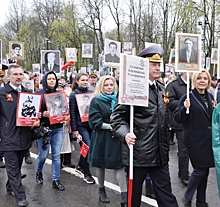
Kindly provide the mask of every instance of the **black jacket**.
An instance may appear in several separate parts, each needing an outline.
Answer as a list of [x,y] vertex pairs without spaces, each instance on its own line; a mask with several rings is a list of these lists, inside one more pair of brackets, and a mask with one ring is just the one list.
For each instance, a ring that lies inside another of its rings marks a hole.
[[[39,90],[34,93],[39,94],[43,94],[58,92],[56,89],[57,89],[58,85],[58,80],[56,75],[55,72],[51,71],[50,71],[45,74],[44,75],[42,79],[42,81],[43,89]],[[43,117],[43,115],[44,111],[48,111],[48,109],[47,109],[44,95],[42,97],[42,101],[41,108],[42,118],[40,120],[41,123],[44,122],[44,126],[47,126],[51,128],[59,128],[63,126],[63,124],[55,124],[51,125],[48,117]],[[48,88],[47,83],[47,76],[50,74],[54,74],[56,78],[56,84],[54,88],[52,89]]]
[[179,77],[175,80],[169,83],[166,88],[166,92],[168,95],[169,101],[168,105],[170,117],[170,127],[176,130],[182,130],[182,125],[176,122],[174,118],[173,112],[174,112],[177,106],[178,102],[181,97],[187,93],[187,84],[182,80],[181,76],[177,76]]
[[[1,137],[0,146],[0,151],[16,151],[28,149],[31,147],[32,140],[32,136],[31,127],[26,127],[16,126],[16,112],[17,108],[18,92],[12,88],[9,84],[6,84],[5,87],[0,87],[0,139]],[[6,94],[10,94],[13,99],[12,101],[8,101],[6,97]],[[22,86],[22,92],[30,92],[30,91]]]
[[89,128],[89,126],[88,122],[82,122],[80,116],[76,99],[76,94],[81,94],[91,92],[91,93],[94,91],[92,91],[87,88],[81,88],[79,87],[70,94],[69,101],[70,117],[70,122],[72,131],[78,131],[78,126],[85,127],[85,128]]
[[193,168],[214,167],[214,161],[212,147],[212,132],[211,128],[212,124],[212,115],[213,107],[212,100],[214,100],[212,95],[206,91],[206,97],[208,101],[208,108],[195,88],[189,95],[190,103],[189,114],[186,114],[186,110],[183,104],[186,98],[185,94],[179,101],[177,108],[174,113],[177,122],[182,124],[184,132],[184,139],[187,149]]
[[[168,155],[169,150],[169,146],[167,138],[167,122],[168,118],[167,109],[167,105],[164,101],[163,96],[165,93],[165,89],[163,85],[157,82],[157,86],[158,96],[157,95],[158,102],[157,102],[152,90],[149,90],[149,103],[148,107],[134,106],[134,115],[133,122],[134,126],[133,131],[137,138],[134,145],[134,166],[139,167],[151,167],[160,166],[168,163],[169,156]],[[122,142],[122,157],[124,165],[129,165],[129,149],[125,140],[126,134],[130,132],[130,106],[117,104],[111,116],[111,125],[115,134]]]

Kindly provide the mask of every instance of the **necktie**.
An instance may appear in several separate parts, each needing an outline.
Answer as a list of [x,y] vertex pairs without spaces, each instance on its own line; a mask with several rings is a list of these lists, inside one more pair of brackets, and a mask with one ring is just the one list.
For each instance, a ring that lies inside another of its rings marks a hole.
[[52,64],[50,64],[50,70],[52,70]]
[[18,92],[21,92],[21,89],[20,88],[16,88],[17,93]]

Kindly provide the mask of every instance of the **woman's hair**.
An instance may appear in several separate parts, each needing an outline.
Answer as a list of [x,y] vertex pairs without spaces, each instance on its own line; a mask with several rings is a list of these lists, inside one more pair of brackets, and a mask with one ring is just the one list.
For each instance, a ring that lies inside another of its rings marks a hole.
[[78,88],[77,80],[78,82],[79,80],[82,76],[87,76],[88,78],[88,74],[86,73],[80,72],[80,74],[79,72],[73,80],[72,85],[72,87],[71,85],[72,91],[73,91]]
[[205,69],[203,69],[199,72],[194,72],[192,78],[192,89],[194,89],[196,84],[196,81],[199,75],[204,72],[204,74],[205,72],[208,78],[208,85],[206,89],[210,88],[211,82],[211,78],[209,72]]
[[102,76],[99,80],[99,81],[95,88],[94,96],[100,96],[101,94],[102,91],[103,93],[104,84],[106,80],[112,80],[113,82],[114,87],[113,91],[117,93],[118,88],[116,82],[115,78],[108,75],[104,76]]

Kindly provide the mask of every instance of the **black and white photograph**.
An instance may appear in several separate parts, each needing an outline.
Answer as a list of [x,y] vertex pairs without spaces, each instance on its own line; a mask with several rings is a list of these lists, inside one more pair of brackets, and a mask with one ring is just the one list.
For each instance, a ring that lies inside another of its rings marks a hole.
[[23,80],[22,83],[23,86],[29,90],[31,91],[29,92],[34,92],[34,81],[32,80]]
[[104,50],[105,58],[104,57],[105,65],[108,66],[113,66],[114,68],[114,65],[119,65],[120,61],[121,45],[121,43],[113,40],[107,39],[105,39],[105,46]]
[[68,106],[65,92],[55,92],[57,93],[44,94],[47,108],[48,111],[50,111],[50,117],[49,117],[51,125],[52,124],[58,123],[64,121],[65,121],[66,117],[68,117],[69,112],[68,111]]
[[75,48],[65,48],[66,55],[66,59],[67,63],[68,61],[77,62],[77,49]]
[[170,64],[174,64],[175,62],[175,49],[171,49],[169,58],[169,62]]
[[17,117],[17,121],[16,125],[19,126],[39,126],[39,118],[37,117],[37,113],[39,112],[41,107],[41,103],[42,95],[40,94],[35,94],[27,92],[20,92],[18,98]]
[[22,42],[16,42],[18,41],[14,42],[10,41],[9,44],[9,54],[11,59],[24,60],[24,43]]
[[82,58],[93,58],[93,44],[91,43],[82,43]]
[[41,50],[41,62],[42,68],[41,66],[42,70],[41,73],[43,73],[43,74],[49,71],[54,71],[56,73],[60,73],[60,51],[58,50]]
[[94,93],[84,93],[82,94],[76,94],[76,96],[77,104],[81,119],[82,122],[84,122],[88,121],[88,116],[90,103],[93,97],[94,97]]
[[176,33],[176,40],[175,45],[176,43],[175,67],[177,72],[187,72],[200,71],[201,67],[201,36],[200,34],[180,33]]
[[40,64],[32,64],[32,68],[34,73],[40,73]]
[[132,42],[124,42],[123,53],[128,55],[132,55]]
[[211,64],[218,64],[218,48],[212,48],[211,53]]
[[100,77],[105,75],[109,75],[110,73],[109,67],[105,66],[104,63],[104,55],[103,54],[99,54],[99,73]]

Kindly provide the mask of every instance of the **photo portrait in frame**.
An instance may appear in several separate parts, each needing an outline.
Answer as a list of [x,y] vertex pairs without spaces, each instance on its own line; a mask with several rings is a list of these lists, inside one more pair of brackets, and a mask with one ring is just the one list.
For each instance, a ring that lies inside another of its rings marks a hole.
[[211,64],[218,64],[218,48],[212,48],[211,53]]
[[82,43],[82,58],[93,58],[93,44],[91,43]]
[[41,66],[42,70],[41,73],[43,74],[49,71],[54,71],[56,73],[60,73],[60,51],[58,50],[41,50]]
[[104,58],[104,54],[102,53],[103,54],[99,54],[99,73],[100,77],[105,75],[109,75],[110,73],[109,67],[105,66]]
[[115,67],[119,66],[120,62],[120,54],[121,43],[113,40],[107,39],[105,39],[105,43],[104,54],[105,57],[104,58],[105,63],[103,64],[106,66]]
[[200,34],[180,33],[176,33],[175,48],[176,48],[175,59],[175,71],[178,72],[199,72],[201,69],[201,36]]
[[124,42],[123,53],[128,55],[132,55],[132,42]]
[[40,73],[40,64],[32,64],[32,68],[34,73]]
[[81,94],[76,94],[76,99],[78,107],[79,113],[80,113],[81,121],[84,122],[88,121],[88,116],[90,103],[93,97],[94,97],[94,93],[85,93]]
[[9,44],[9,55],[11,59],[24,60],[24,43],[22,42],[14,41],[10,41]]
[[27,92],[22,92],[18,94],[18,105],[16,113],[17,118],[16,121],[16,125],[19,126],[39,126],[40,124],[39,118],[37,117],[37,113],[40,112],[41,106],[42,94],[35,94]]
[[29,90],[31,91],[29,92],[34,92],[34,80],[23,80],[22,83],[23,86]]
[[75,48],[65,48],[66,58],[67,63],[68,61],[77,62],[77,49]]
[[171,49],[169,59],[169,63],[171,64],[175,64],[175,49]]
[[66,93],[64,92],[58,92],[54,93],[44,94],[45,99],[48,112],[49,111],[50,111],[50,115],[49,120],[50,120],[50,124],[53,124],[68,121],[69,119],[69,113],[67,101],[66,97]]

